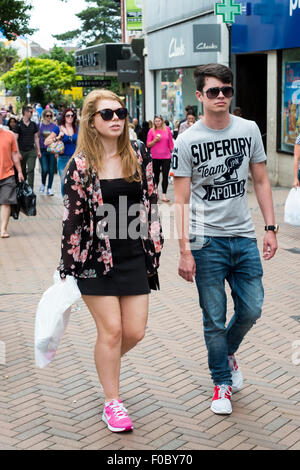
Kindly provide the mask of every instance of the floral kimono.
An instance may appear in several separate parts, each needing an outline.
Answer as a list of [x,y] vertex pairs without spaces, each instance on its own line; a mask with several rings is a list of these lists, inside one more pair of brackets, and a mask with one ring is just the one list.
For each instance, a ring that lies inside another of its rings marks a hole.
[[[67,171],[64,183],[64,206],[62,240],[62,253],[59,267],[60,277],[64,278],[69,275],[79,278],[95,278],[110,274],[114,268],[114,261],[109,238],[105,231],[105,224],[100,221],[97,226],[97,236],[95,228],[97,208],[103,204],[101,188],[101,183],[95,171],[86,169],[86,160],[84,154],[80,153],[73,158]],[[157,194],[157,189],[154,183],[152,168],[152,161],[149,150],[143,145],[139,146],[135,143],[131,143],[142,169],[142,178],[141,183],[142,195],[139,218],[140,228],[140,235],[145,255],[147,272],[152,280],[149,284],[151,288],[159,287],[157,274],[160,254],[163,244],[163,237],[158,213]],[[96,256],[97,261],[95,269],[88,269],[88,261]]]

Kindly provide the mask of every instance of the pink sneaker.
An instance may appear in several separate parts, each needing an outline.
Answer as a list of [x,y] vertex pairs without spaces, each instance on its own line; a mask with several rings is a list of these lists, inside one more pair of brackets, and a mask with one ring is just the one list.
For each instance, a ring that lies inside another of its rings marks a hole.
[[129,431],[133,429],[133,425],[121,400],[117,400],[115,399],[109,403],[105,403],[104,410],[103,409],[102,420],[107,424],[109,431],[116,432]]

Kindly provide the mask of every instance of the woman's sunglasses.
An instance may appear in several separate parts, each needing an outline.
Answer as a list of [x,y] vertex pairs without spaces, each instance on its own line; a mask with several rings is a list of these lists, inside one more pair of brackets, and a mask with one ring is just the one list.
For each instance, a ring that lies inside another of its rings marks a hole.
[[234,93],[234,89],[230,86],[225,86],[220,88],[218,87],[212,87],[202,93],[206,93],[208,99],[214,99],[218,97],[221,91],[226,98],[230,98],[232,97]]
[[66,114],[65,117],[74,117],[74,114]]
[[115,110],[114,110],[107,108],[108,109],[99,110],[95,112],[92,116],[97,115],[97,114],[101,116],[104,121],[108,121],[113,119],[114,113],[119,119],[123,120],[127,117],[128,113],[128,112],[127,108],[119,108]]
[[52,118],[52,115],[51,114],[47,114],[46,116],[45,114],[45,117],[50,118]]

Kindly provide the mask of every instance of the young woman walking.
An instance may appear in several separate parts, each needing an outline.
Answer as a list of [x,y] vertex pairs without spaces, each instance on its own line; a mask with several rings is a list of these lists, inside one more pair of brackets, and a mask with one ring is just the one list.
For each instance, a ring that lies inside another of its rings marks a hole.
[[76,277],[83,298],[95,321],[98,335],[94,354],[97,371],[105,394],[105,402],[102,418],[112,432],[132,430],[133,425],[119,396],[121,357],[138,343],[144,336],[148,313],[148,296],[150,289],[158,287],[157,271],[163,241],[158,214],[156,187],[153,180],[151,155],[143,145],[140,151],[136,143],[130,144],[127,111],[119,97],[108,90],[94,90],[86,97],[82,112],[76,151],[69,163],[64,181],[64,203],[65,209],[63,221],[62,252],[60,267],[60,276],[72,275]]
[[41,179],[40,194],[44,194],[46,186],[47,175],[48,179],[47,194],[49,196],[53,196],[52,186],[54,177],[55,161],[55,155],[48,152],[45,143],[45,141],[50,135],[57,126],[53,123],[53,113],[51,109],[45,109],[42,113],[42,121],[39,127],[39,137],[41,153],[41,159],[40,159],[42,171]]
[[155,177],[155,182],[158,188],[160,175],[160,171],[162,171],[162,196],[161,200],[164,202],[170,202],[166,195],[168,186],[168,181],[171,159],[171,154],[174,146],[172,134],[170,128],[164,124],[163,118],[160,116],[155,116],[153,128],[149,130],[147,137],[147,146],[151,149],[151,153],[153,160],[153,169]]
[[62,196],[64,196],[63,189],[63,181],[64,177],[65,169],[70,159],[75,152],[78,134],[78,126],[76,112],[73,108],[66,108],[63,113],[61,119],[61,123],[60,127],[56,126],[48,137],[45,141],[45,145],[47,146],[56,141],[61,140],[64,144],[64,153],[58,156],[57,161],[57,168],[61,181],[61,190]]

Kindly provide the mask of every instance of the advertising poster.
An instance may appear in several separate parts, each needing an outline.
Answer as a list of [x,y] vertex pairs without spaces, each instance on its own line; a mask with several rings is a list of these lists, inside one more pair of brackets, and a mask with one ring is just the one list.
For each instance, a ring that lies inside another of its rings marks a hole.
[[131,31],[135,31],[142,30],[142,0],[126,0],[126,4],[127,30]]
[[286,62],[284,65],[284,70],[285,78],[284,76],[283,101],[283,111],[282,116],[283,120],[282,125],[282,147],[294,145],[296,137],[300,134],[300,62]]

